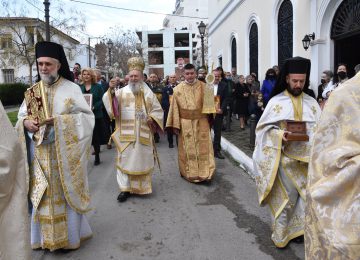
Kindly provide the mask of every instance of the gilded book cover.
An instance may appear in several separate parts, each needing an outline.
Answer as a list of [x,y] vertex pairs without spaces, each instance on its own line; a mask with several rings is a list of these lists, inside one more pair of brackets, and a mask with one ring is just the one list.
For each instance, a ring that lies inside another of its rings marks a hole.
[[38,122],[40,126],[44,124],[44,122],[49,116],[48,112],[46,96],[43,83],[40,81],[41,82],[37,83],[27,90],[25,92],[25,101],[26,103],[28,116],[29,118]]

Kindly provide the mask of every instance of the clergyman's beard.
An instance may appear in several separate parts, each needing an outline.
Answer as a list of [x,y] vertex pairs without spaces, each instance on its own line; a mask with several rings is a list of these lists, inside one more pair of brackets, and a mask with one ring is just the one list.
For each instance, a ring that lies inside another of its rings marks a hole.
[[141,82],[130,82],[130,80],[128,84],[130,88],[133,93],[134,94],[138,94],[140,92],[141,88]]
[[50,85],[54,83],[58,76],[58,73],[56,72],[48,74],[39,73],[40,75],[41,80],[46,84]]
[[300,95],[301,95],[301,94],[303,91],[303,89],[292,89],[288,84],[287,87],[287,91],[292,95],[296,97]]

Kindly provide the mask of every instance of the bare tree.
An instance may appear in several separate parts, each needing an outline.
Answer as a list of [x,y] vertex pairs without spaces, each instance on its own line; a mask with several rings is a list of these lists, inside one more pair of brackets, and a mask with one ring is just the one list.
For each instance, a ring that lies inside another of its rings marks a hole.
[[95,50],[97,58],[97,60],[96,67],[102,70],[106,69],[107,63],[107,47],[105,43],[101,41],[101,42],[95,45]]
[[[36,28],[30,27],[26,27],[22,24],[20,25],[18,21],[3,19],[5,20],[0,20],[0,28],[7,28],[5,30],[0,29],[0,35],[12,35],[7,38],[7,42],[4,49],[2,54],[0,60],[1,67],[11,66],[14,67],[18,67],[23,64],[28,65],[29,71],[29,81],[32,85],[32,68],[34,64],[35,60],[34,41],[34,37],[31,37],[32,34],[31,29],[33,33]],[[6,39],[5,37],[2,39]]]
[[[113,42],[113,47],[111,52],[112,58],[112,63],[116,65],[118,70],[124,73],[128,72],[127,61],[128,59],[134,56],[141,56],[141,51],[138,47],[139,41],[137,36],[135,32],[130,30],[124,30],[119,27],[115,27],[110,34],[109,38],[111,38]],[[124,76],[123,74],[119,76]]]
[[[32,70],[35,60],[34,44],[39,41],[43,41],[45,37],[45,23],[39,19],[26,17],[28,14],[28,6],[24,2],[13,0],[0,0],[0,31],[0,43],[5,46],[0,46],[0,64],[2,68],[9,66],[17,68],[25,64],[29,67],[29,81],[31,85],[33,83],[32,76]],[[75,10],[65,10],[63,1],[59,0],[52,7],[51,13],[54,14],[51,18],[51,24],[50,31],[51,37],[58,34],[79,35],[79,31],[84,30],[85,26],[85,21],[80,11]],[[39,1],[31,0],[27,0],[26,3],[31,5],[36,8]]]

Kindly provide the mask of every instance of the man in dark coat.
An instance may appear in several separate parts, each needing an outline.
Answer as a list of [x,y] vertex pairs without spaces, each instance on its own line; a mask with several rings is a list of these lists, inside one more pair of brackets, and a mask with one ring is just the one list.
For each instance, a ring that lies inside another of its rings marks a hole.
[[214,138],[213,142],[214,154],[215,157],[220,159],[224,159],[224,157],[221,153],[221,133],[223,122],[223,117],[226,110],[228,94],[228,90],[226,82],[221,80],[221,76],[222,72],[217,69],[213,71],[215,80],[214,81],[214,96],[218,96],[220,101],[219,105],[216,109],[216,114],[215,116],[213,128],[214,132]]

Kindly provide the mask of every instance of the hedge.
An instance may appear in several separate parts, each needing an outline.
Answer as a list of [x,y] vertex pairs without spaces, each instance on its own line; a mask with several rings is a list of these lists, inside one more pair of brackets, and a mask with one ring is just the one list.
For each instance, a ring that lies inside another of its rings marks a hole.
[[21,104],[24,98],[24,93],[29,86],[29,85],[21,83],[9,83],[5,84],[0,84],[0,99],[2,103],[4,106],[17,105]]

